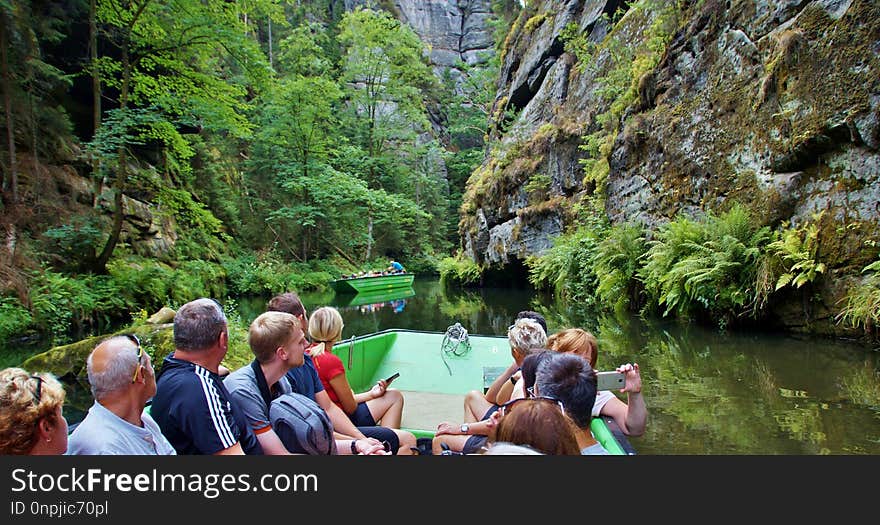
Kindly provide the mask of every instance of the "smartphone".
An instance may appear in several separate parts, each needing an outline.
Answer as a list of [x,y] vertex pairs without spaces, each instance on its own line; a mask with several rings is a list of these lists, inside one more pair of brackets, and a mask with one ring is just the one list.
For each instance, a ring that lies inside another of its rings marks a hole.
[[388,385],[400,375],[399,373],[400,372],[396,373],[386,379],[385,378],[386,386]]
[[598,380],[597,390],[601,391],[606,390],[619,390],[625,387],[625,377],[624,373],[613,371],[606,371],[602,372],[597,372],[597,382]]

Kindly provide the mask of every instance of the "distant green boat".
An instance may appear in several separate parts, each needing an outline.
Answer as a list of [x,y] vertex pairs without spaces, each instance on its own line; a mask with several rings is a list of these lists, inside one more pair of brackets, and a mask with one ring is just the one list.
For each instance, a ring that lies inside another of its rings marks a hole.
[[414,274],[410,273],[400,273],[396,274],[383,275],[345,279],[338,279],[330,282],[330,286],[338,293],[357,293],[387,291],[399,288],[404,288],[411,287],[414,280]]
[[[511,357],[507,337],[464,334],[464,337],[454,337],[452,327],[446,333],[393,329],[347,339],[334,345],[332,352],[342,359],[350,385],[357,392],[364,391],[381,379],[385,379],[396,373],[401,374],[393,383],[393,387],[402,391],[405,401],[401,427],[412,432],[418,437],[433,437],[438,424],[444,421],[459,423],[463,420],[463,402],[465,394],[472,390],[485,390],[510,363]],[[623,455],[636,454],[634,449],[611,417],[594,417],[590,428],[595,438],[610,454]]]
[[415,296],[415,290],[411,287],[404,287],[400,288],[395,288],[388,290],[380,290],[358,293],[354,295],[347,293],[339,295],[334,302],[338,306],[358,306],[370,304],[385,303],[392,301],[409,298]]

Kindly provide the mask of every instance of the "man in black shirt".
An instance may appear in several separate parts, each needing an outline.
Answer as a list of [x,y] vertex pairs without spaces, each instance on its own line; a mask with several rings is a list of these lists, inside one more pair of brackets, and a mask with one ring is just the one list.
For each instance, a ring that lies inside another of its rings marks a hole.
[[183,305],[177,312],[174,319],[174,334],[175,352],[164,359],[151,409],[152,416],[178,454],[263,454],[262,449],[242,411],[236,406],[218,374],[218,367],[227,353],[229,336],[226,318],[220,305],[212,299],[202,298]]

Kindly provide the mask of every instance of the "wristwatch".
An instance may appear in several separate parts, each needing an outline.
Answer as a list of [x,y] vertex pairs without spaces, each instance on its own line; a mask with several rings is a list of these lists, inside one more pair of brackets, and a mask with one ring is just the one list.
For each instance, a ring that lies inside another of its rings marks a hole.
[[352,455],[358,455],[359,453],[357,449],[356,444],[357,440],[352,440],[350,447],[351,447],[351,451]]
[[465,423],[460,426],[460,430],[462,434],[468,434],[469,429],[469,425]]

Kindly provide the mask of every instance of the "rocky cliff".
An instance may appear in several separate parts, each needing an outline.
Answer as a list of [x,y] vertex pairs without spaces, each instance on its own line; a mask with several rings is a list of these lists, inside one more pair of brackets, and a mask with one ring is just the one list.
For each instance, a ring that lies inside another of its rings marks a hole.
[[[460,77],[459,64],[464,63],[470,65],[484,63],[494,48],[491,29],[488,22],[492,14],[489,0],[397,0],[379,3],[392,12],[403,23],[411,27],[428,48],[428,59],[439,79],[449,72],[454,80]],[[368,4],[368,0],[345,0],[344,6],[348,11]]]
[[[736,201],[749,205],[768,225],[801,224],[821,213],[820,257],[830,266],[813,314],[828,319],[843,292],[841,283],[861,270],[876,255],[863,244],[880,240],[880,13],[880,3],[867,0],[828,0],[637,2],[555,0],[531,3],[521,14],[505,43],[500,85],[495,102],[496,127],[485,162],[470,178],[460,229],[464,252],[480,264],[500,266],[542,252],[552,244],[547,238],[572,224],[574,205],[589,197],[598,197],[612,223],[631,221],[653,228],[682,213],[693,217]],[[639,71],[639,78],[623,79],[637,87],[637,97],[628,100],[614,91],[621,70]],[[804,322],[801,313],[780,313],[788,325]],[[581,52],[566,50],[572,33],[580,37]]]

